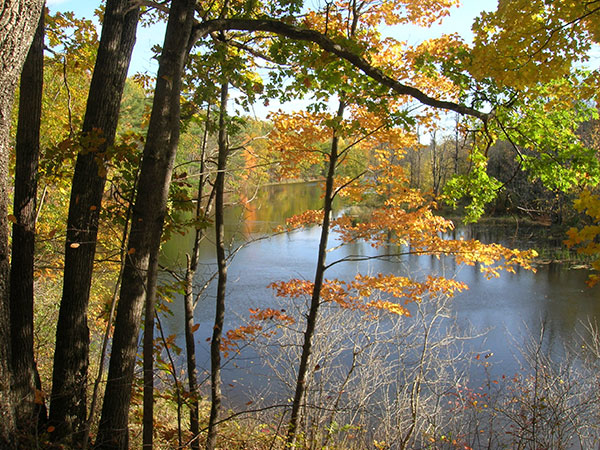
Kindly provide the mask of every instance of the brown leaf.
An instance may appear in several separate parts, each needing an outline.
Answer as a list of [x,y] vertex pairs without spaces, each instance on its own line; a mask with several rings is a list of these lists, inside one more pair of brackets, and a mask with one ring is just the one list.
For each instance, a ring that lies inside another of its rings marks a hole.
[[38,389],[36,389],[35,392],[35,396],[34,403],[38,405],[43,405],[45,396],[44,392]]

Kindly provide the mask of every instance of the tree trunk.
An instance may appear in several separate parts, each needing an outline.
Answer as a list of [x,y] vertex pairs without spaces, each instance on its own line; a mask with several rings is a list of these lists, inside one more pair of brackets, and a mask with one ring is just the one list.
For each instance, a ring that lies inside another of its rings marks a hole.
[[199,444],[198,440],[199,430],[199,405],[197,379],[196,361],[195,352],[193,307],[193,281],[197,266],[197,259],[195,255],[196,244],[192,256],[188,255],[185,282],[184,308],[185,320],[185,332],[188,380],[190,396],[190,430],[193,440],[190,446],[193,450],[199,450]]
[[455,120],[455,129],[454,152],[454,156],[453,160],[454,164],[453,168],[454,176],[458,175],[459,156],[460,146],[459,142],[460,134],[460,115],[456,113]]
[[[187,264],[185,282],[184,311],[185,317],[185,332],[188,378],[188,383],[190,395],[190,431],[192,435],[191,449],[196,450],[200,448],[198,439],[199,431],[199,395],[197,381],[197,370],[195,352],[194,329],[194,317],[193,282],[197,269],[200,251],[200,243],[204,235],[204,229],[196,226],[194,244],[191,255],[187,257]],[[205,173],[206,148],[208,135],[210,112],[210,103],[206,114],[206,122],[203,139],[200,163],[200,177],[198,183],[196,212],[195,217],[196,221],[200,220],[202,213],[202,201],[205,184],[207,179]],[[210,199],[206,206],[205,215],[210,209]]]
[[[308,366],[312,348],[312,342],[315,331],[320,303],[320,295],[324,280],[324,275],[326,267],[326,258],[330,224],[334,194],[333,188],[335,172],[338,159],[338,153],[339,137],[334,129],[329,160],[323,210],[324,214],[321,232],[314,283],[309,312],[307,320],[296,384],[295,394],[292,405],[292,411],[288,428],[287,442],[289,447],[294,447],[300,418],[300,410],[306,387],[306,379],[309,368]],[[342,119],[345,106],[341,101],[335,118]]]
[[211,409],[210,413],[206,446],[206,450],[214,450],[216,443],[218,418],[222,400],[221,393],[221,356],[220,349],[225,313],[225,294],[227,279],[227,262],[225,253],[224,234],[224,202],[225,174],[227,162],[228,150],[226,124],[228,93],[228,84],[224,83],[221,89],[218,144],[218,151],[217,174],[215,184],[215,224],[216,252],[218,272],[215,321],[211,343]]
[[57,326],[50,414],[50,421],[55,426],[54,439],[61,439],[68,436],[73,443],[80,441],[85,433],[87,377],[89,356],[89,335],[87,316],[100,209],[106,178],[104,162],[108,157],[107,152],[114,143],[119,115],[120,103],[135,39],[140,7],[132,8],[129,0],[108,0],[106,5],[102,33],[88,97],[82,132],[82,139],[90,138],[94,144],[82,146],[78,155],[72,184],[67,227],[63,292]]
[[20,83],[19,112],[16,139],[15,185],[13,213],[15,220],[13,224],[11,269],[10,276],[10,313],[13,379],[17,424],[18,428],[27,434],[36,429],[35,412],[36,367],[34,356],[33,327],[33,314],[34,296],[33,281],[37,183],[37,177],[40,143],[40,128],[42,103],[44,30],[44,14],[41,13],[37,30],[22,71]]
[[165,39],[159,67],[152,110],[144,152],[133,216],[126,263],[121,287],[106,389],[96,446],[100,448],[128,449],[128,417],[140,325],[147,281],[150,261],[156,262],[159,249],[174,158],[179,138],[178,129],[180,114],[180,95],[181,79],[193,21],[195,0],[174,0],[171,5]]
[[11,373],[10,360],[11,356],[10,337],[9,275],[10,271],[8,235],[8,201],[9,197],[8,184],[9,134],[11,123],[11,114],[16,84],[35,32],[42,9],[43,0],[4,0],[0,9],[0,448],[11,448],[16,445],[15,434],[16,424],[13,397],[11,390]]
[[440,162],[441,158],[439,154],[436,138],[436,131],[433,131],[431,135],[430,149],[431,155],[431,161],[432,183],[432,189],[434,197],[437,197],[439,188],[440,170]]
[[155,308],[157,289],[158,261],[158,252],[155,254],[151,252],[149,261],[145,303],[144,331],[143,344],[143,377],[144,381],[143,396],[143,435],[142,437],[144,450],[149,450],[153,448],[153,437],[154,425],[153,421],[154,413],[154,367],[153,363],[154,353],[154,338]]

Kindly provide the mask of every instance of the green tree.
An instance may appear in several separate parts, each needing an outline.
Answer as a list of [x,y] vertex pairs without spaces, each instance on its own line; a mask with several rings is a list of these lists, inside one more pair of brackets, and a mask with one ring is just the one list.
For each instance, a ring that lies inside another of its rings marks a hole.
[[500,1],[496,11],[483,13],[474,23],[475,41],[472,49],[447,68],[449,75],[471,91],[475,90],[473,101],[476,106],[491,105],[494,110],[490,120],[477,139],[471,157],[473,172],[468,176],[456,178],[446,191],[456,197],[465,196],[472,199],[469,217],[474,219],[483,212],[483,205],[493,200],[502,184],[486,173],[487,151],[496,139],[506,140],[512,145],[514,157],[532,180],[538,179],[548,188],[554,191],[567,192],[583,184],[597,184],[600,179],[597,157],[594,150],[585,145],[578,133],[580,125],[597,116],[596,106],[600,73],[597,67],[589,68],[589,51],[599,38],[600,9],[595,1],[575,0],[566,2],[522,1]]

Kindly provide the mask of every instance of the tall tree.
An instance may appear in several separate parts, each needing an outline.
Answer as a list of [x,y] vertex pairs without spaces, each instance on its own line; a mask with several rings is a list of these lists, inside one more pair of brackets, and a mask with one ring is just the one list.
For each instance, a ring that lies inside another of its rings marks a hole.
[[[179,134],[181,77],[188,52],[195,5],[195,0],[174,0],[171,5],[157,79],[153,104],[144,151],[128,247],[128,254],[121,287],[106,389],[96,444],[97,448],[128,448],[129,440],[127,424],[138,341],[138,337],[148,278],[155,278],[148,275],[149,271],[156,271],[157,259],[166,209],[168,191]],[[145,314],[154,314],[152,310]]]
[[11,114],[16,84],[35,32],[42,9],[43,0],[5,0],[0,11],[0,446],[11,449],[16,443],[14,433],[16,425],[11,389],[10,350],[9,287],[9,273],[10,269],[8,235],[8,201],[9,197],[8,186],[9,135],[11,123]]
[[20,83],[19,110],[15,150],[16,154],[13,210],[12,251],[10,281],[10,312],[13,382],[13,390],[16,400],[17,424],[25,433],[35,428],[35,411],[36,367],[34,355],[33,323],[34,315],[34,259],[37,183],[37,178],[40,144],[40,127],[42,108],[44,30],[44,13],[42,12],[35,35],[22,71]]
[[217,434],[217,425],[222,401],[221,388],[221,344],[225,315],[225,306],[227,275],[227,260],[225,250],[225,241],[224,204],[226,171],[229,148],[227,134],[227,120],[228,82],[224,82],[221,88],[219,122],[217,172],[215,183],[215,240],[218,274],[216,304],[215,319],[211,343],[211,407],[208,427],[206,449],[211,450],[215,449]]
[[50,412],[50,420],[55,426],[54,438],[59,439],[71,435],[74,442],[81,438],[85,425],[87,409],[86,399],[89,353],[89,332],[87,324],[87,312],[93,268],[99,215],[106,178],[105,162],[110,158],[111,147],[114,143],[119,114],[120,103],[135,39],[140,9],[132,6],[128,0],[108,0],[105,10],[101,37],[89,92],[85,116],[79,142],[79,150],[72,184],[67,229],[63,291],[57,327]]
[[200,257],[200,245],[205,235],[205,229],[199,222],[207,216],[212,206],[212,195],[210,195],[203,208],[204,193],[209,181],[206,171],[208,133],[210,124],[211,102],[207,104],[205,123],[200,156],[199,178],[197,192],[197,200],[194,218],[196,222],[193,248],[187,256],[187,264],[185,278],[184,308],[185,326],[186,356],[190,397],[190,430],[193,440],[191,444],[192,450],[199,450],[200,446],[198,441],[199,427],[199,392],[198,388],[196,356],[194,333],[196,327],[194,323],[194,300],[193,291],[194,281]]
[[[339,156],[339,144],[340,140],[339,131],[334,129],[328,159],[328,163],[323,204],[323,217],[321,225],[321,232],[317,257],[317,264],[310,301],[309,311],[307,316],[301,355],[298,370],[290,420],[288,427],[287,442],[292,448],[295,444],[300,417],[301,407],[306,388],[306,380],[309,369],[309,359],[311,355],[313,342],[320,306],[322,301],[321,297],[325,279],[326,263],[330,225],[333,209],[333,200],[336,194],[334,184],[335,174]],[[338,110],[335,119],[339,123],[343,118],[345,106],[344,102],[340,101]]]
[[[177,1],[171,7],[169,24],[179,29],[168,28],[162,56],[155,98],[136,205],[126,273],[121,291],[121,300],[115,328],[115,338],[99,436],[99,446],[116,447],[127,446],[127,417],[140,322],[144,297],[154,291],[152,281],[159,247],[166,193],[170,179],[172,158],[177,138],[173,122],[180,112],[175,100],[179,98],[178,87],[180,72],[179,64],[183,65],[185,41],[183,34],[193,19],[183,17],[186,6]],[[208,20],[194,27],[194,37],[190,43],[212,32],[223,30],[241,30],[271,32],[297,40],[313,42],[323,49],[355,66],[375,82],[367,87],[374,88],[379,85],[401,95],[409,96],[426,105],[472,115],[486,121],[491,115],[451,100],[439,99],[434,87],[420,81],[425,87],[421,89],[398,82],[397,78],[403,76],[403,72],[395,73],[395,67],[382,69],[376,66],[382,61],[369,62],[366,52],[359,53],[356,49],[387,50],[370,42],[376,35],[370,32],[359,46],[345,46],[346,41],[339,36],[330,37],[328,31],[328,14],[318,16],[321,32],[306,27],[306,21],[300,26],[288,23],[295,21],[288,16],[299,5],[290,5],[290,12],[275,8],[276,14],[286,15],[286,21],[263,19],[224,19]],[[387,13],[377,12],[365,20],[372,24],[383,22],[408,22],[406,17],[387,17]],[[442,7],[433,6],[430,15],[418,23],[433,22],[443,15],[443,9],[451,2],[443,2]],[[418,2],[400,2],[399,9],[406,3],[409,19],[421,17]],[[340,84],[338,73],[338,79],[329,79],[331,85]],[[352,74],[354,81],[359,80],[358,74]],[[444,91],[441,98],[449,98]]]

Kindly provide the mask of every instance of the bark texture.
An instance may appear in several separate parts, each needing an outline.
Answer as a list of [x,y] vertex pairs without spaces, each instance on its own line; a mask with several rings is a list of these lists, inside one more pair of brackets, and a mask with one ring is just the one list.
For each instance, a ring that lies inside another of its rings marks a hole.
[[149,262],[146,293],[145,304],[145,308],[143,346],[143,376],[144,380],[143,399],[143,449],[153,449],[154,421],[153,423],[154,411],[154,342],[155,309],[157,290],[158,260],[158,254],[151,254]]
[[126,263],[121,287],[106,389],[96,445],[97,448],[128,449],[128,417],[142,312],[146,291],[149,270],[157,270],[149,267],[150,261],[156,264],[160,243],[174,158],[179,138],[178,127],[180,116],[180,97],[181,79],[193,21],[195,0],[174,0],[171,5],[163,49],[160,61],[152,110],[141,169],[137,195],[133,209],[133,216]]
[[54,440],[67,437],[73,442],[78,442],[84,437],[87,405],[86,397],[89,355],[89,332],[87,322],[87,315],[101,202],[106,180],[104,164],[108,157],[107,152],[114,143],[120,108],[120,103],[132,52],[134,46],[140,7],[131,9],[129,0],[107,0],[99,48],[90,87],[82,131],[82,138],[91,138],[90,144],[80,148],[73,178],[68,217],[63,291],[57,327],[52,390],[50,410],[50,421],[55,427]]
[[34,292],[33,283],[37,180],[40,143],[40,128],[42,105],[44,28],[44,15],[40,14],[37,30],[22,71],[20,83],[19,109],[16,142],[15,178],[13,206],[12,249],[10,284],[10,309],[13,385],[18,428],[27,434],[36,428],[35,420],[36,410],[35,404],[36,372],[33,336]]
[[185,324],[186,353],[188,377],[188,384],[190,395],[189,403],[190,409],[190,431],[194,439],[190,445],[191,450],[199,450],[198,433],[199,435],[199,394],[198,390],[194,334],[194,321],[193,314],[194,310],[193,301],[193,282],[197,267],[196,249],[197,247],[195,244],[193,254],[190,258],[188,254],[185,282],[184,310]]
[[9,136],[11,123],[11,114],[15,89],[41,13],[43,0],[3,0],[0,9],[0,448],[11,448],[16,444],[15,433],[16,426],[11,387],[11,369],[9,361],[11,356],[10,341],[9,287],[8,281],[10,269],[8,235],[8,179]]
[[[199,429],[199,393],[198,389],[196,355],[194,335],[194,310],[193,285],[200,255],[200,244],[204,236],[204,229],[197,226],[195,233],[194,244],[191,255],[187,255],[187,263],[185,281],[184,310],[185,324],[186,355],[188,375],[188,383],[190,395],[190,430],[193,439],[190,445],[191,450],[199,450],[200,446],[198,441]],[[200,175],[198,183],[197,198],[195,217],[198,222],[211,209],[211,201],[209,197],[204,214],[202,208],[202,201],[204,194],[204,189],[208,179],[205,175],[206,165],[206,148],[208,137],[210,110],[210,103],[207,109],[200,164]]]
[[224,240],[224,208],[225,180],[228,152],[226,124],[228,93],[228,84],[224,83],[221,89],[218,144],[217,173],[215,183],[215,235],[218,275],[215,319],[211,344],[211,406],[206,447],[207,450],[215,450],[217,434],[217,427],[222,400],[221,387],[221,345],[225,314],[225,299],[227,279],[227,263]]

